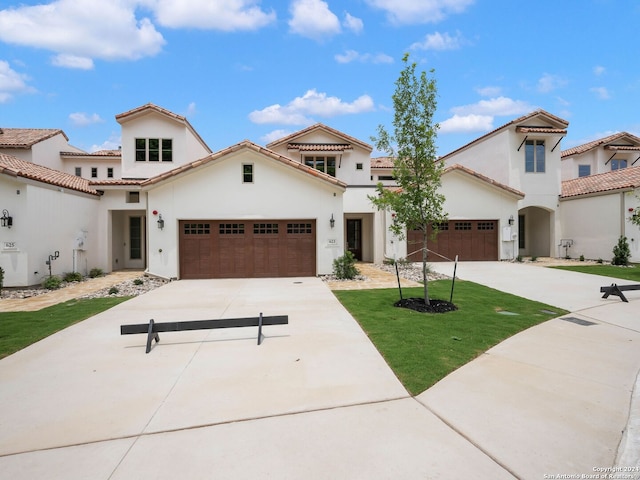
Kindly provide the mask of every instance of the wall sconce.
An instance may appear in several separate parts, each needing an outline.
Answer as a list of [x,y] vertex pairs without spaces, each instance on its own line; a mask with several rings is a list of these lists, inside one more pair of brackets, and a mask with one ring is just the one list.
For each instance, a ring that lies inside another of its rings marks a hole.
[[335,224],[335,220],[333,215],[332,213],[330,220],[330,227],[333,228],[334,228]]
[[13,224],[13,219],[9,214],[8,210],[4,209],[2,211],[2,217],[0,217],[0,223],[2,227],[6,227],[11,228]]
[[158,228],[162,230],[164,227],[164,221],[161,214],[159,214],[159,219],[157,221]]
[[508,220],[509,225],[512,226],[514,223],[514,218],[512,214]]

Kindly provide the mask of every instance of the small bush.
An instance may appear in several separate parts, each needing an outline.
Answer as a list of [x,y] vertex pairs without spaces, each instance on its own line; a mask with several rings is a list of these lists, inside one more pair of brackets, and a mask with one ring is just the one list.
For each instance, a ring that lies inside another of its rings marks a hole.
[[133,284],[138,286],[143,284],[144,283],[142,279],[138,278],[134,280],[133,279]]
[[584,263],[585,259],[584,255],[580,255],[579,259],[582,263],[583,261]]
[[79,282],[83,280],[83,277],[81,273],[77,272],[69,272],[64,274],[63,279],[66,282]]
[[603,264],[603,260],[602,258],[598,258],[597,261],[598,264]]
[[516,262],[521,263],[523,262],[523,257],[520,255],[519,254],[516,258]]
[[91,278],[95,278],[103,276],[104,274],[103,270],[99,268],[92,268],[89,273],[89,277]]
[[394,258],[385,257],[383,261],[383,264],[388,265],[395,265],[396,263],[401,266],[402,265],[408,265],[410,262],[405,258],[400,258],[396,260],[392,259]]
[[119,293],[119,289],[117,287],[113,286],[108,290],[108,294],[111,295],[117,295]]
[[626,236],[620,236],[617,244],[613,250],[613,256],[612,265],[621,265],[625,266],[628,265],[631,254],[628,242]]
[[536,262],[538,257],[533,255],[531,257],[531,262]]
[[60,288],[62,283],[62,279],[58,276],[48,276],[42,283],[43,288],[50,290],[55,290]]
[[333,262],[333,274],[339,279],[346,279],[350,280],[355,278],[360,272],[358,270],[355,266],[356,260],[354,256],[350,251],[346,251],[343,256],[336,258]]

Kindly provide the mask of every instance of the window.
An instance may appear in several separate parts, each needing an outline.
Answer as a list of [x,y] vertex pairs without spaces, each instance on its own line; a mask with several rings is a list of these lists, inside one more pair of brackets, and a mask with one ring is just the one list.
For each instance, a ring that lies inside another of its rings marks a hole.
[[495,224],[494,222],[478,222],[477,226],[477,230],[494,230]]
[[313,233],[312,230],[312,223],[287,223],[287,234],[309,234]]
[[545,145],[544,140],[527,140],[525,144],[525,171],[528,173],[545,173]]
[[75,167],[75,176],[81,177],[82,175],[82,171],[81,167]]
[[363,164],[361,163],[356,163],[356,170],[362,170],[363,168]]
[[267,234],[279,234],[278,229],[279,225],[276,223],[255,223],[253,226],[253,231],[254,235]]
[[243,183],[253,183],[253,164],[243,164],[242,167],[242,173]]
[[107,170],[107,177],[109,178],[113,178],[114,174],[113,168],[112,167],[108,167]]
[[591,170],[590,165],[578,165],[578,176],[581,177],[588,176],[591,174]]
[[327,157],[321,156],[316,157],[312,156],[305,156],[304,161],[305,165],[323,172],[335,177],[336,173],[336,156],[331,156]]
[[627,160],[625,159],[613,159],[611,162],[611,171],[627,168]]
[[432,227],[439,232],[442,231],[448,231],[449,229],[449,223],[447,222],[437,222],[439,223],[434,223]]
[[455,222],[454,227],[454,229],[459,231],[462,230],[470,230],[472,229],[471,224],[471,222]]
[[127,195],[127,202],[125,203],[139,203],[140,201],[140,193],[138,192],[128,192]]
[[230,223],[226,224],[219,224],[219,235],[243,235],[245,232],[245,225],[242,223]]
[[183,230],[185,235],[206,235],[210,234],[210,223],[185,223],[183,226]]
[[524,249],[525,247],[525,216],[519,214],[518,219],[518,239],[519,249]]
[[91,178],[97,178],[98,176],[98,171],[97,167],[92,167],[91,170]]
[[395,177],[391,175],[379,175],[378,178],[379,181],[390,181],[395,180]]
[[142,221],[141,217],[129,217],[130,237],[130,259],[142,259]]
[[172,139],[167,139],[151,138],[147,139],[143,138],[135,138],[135,162],[143,162],[147,161],[152,162],[156,162],[160,161],[167,162],[172,162]]

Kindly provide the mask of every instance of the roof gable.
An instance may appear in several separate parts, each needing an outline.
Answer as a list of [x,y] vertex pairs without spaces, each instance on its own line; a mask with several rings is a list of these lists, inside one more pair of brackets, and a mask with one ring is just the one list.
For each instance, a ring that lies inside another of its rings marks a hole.
[[[302,149],[298,146],[307,145],[311,145],[303,142],[296,142],[302,137],[314,132],[321,131],[339,139],[341,141],[335,143],[338,145],[342,144],[342,150],[347,149],[352,149],[354,144],[365,150],[369,151],[373,150],[372,146],[346,134],[321,123],[318,123],[304,129],[267,144],[267,148],[272,149],[276,148],[285,144],[289,144],[293,145],[294,149]],[[315,146],[320,147],[322,146],[320,144],[314,143]],[[329,144],[321,144],[324,145],[331,145]],[[323,150],[321,147],[319,150]]]
[[98,196],[100,194],[89,185],[89,181],[83,178],[19,159],[13,156],[0,153],[0,174],[28,179],[43,183],[73,190]]
[[569,122],[546,111],[542,110],[537,110],[525,115],[517,118],[495,129],[459,148],[439,158],[444,160],[453,155],[459,152],[467,149],[501,132],[513,127],[520,133],[541,133],[565,135]]
[[249,150],[265,156],[288,167],[293,168],[319,180],[341,188],[346,189],[347,184],[334,177],[297,161],[281,155],[273,151],[258,145],[248,140],[246,140],[227,148],[219,151],[201,159],[194,161],[148,179],[141,183],[142,186],[152,186],[182,175],[193,170],[208,164],[218,161],[231,154],[245,150]]
[[69,140],[65,133],[59,129],[8,128],[0,128],[0,148],[28,149],[38,143],[60,134],[68,141]]
[[566,198],[586,195],[601,194],[608,192],[624,190],[632,190],[640,187],[640,166],[626,168],[604,173],[586,176],[573,179],[562,182],[561,189],[561,198]]
[[564,159],[574,155],[579,155],[600,147],[611,150],[635,150],[640,151],[640,138],[626,132],[619,132],[600,139],[595,140],[566,150],[561,152],[561,158]]

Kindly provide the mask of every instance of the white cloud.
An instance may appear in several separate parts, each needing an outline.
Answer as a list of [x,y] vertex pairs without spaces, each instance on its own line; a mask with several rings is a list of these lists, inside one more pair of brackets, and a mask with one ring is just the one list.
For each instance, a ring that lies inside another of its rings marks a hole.
[[8,62],[0,60],[0,103],[4,103],[10,100],[15,94],[32,92],[35,90],[27,84],[28,77],[13,70]]
[[90,58],[83,57],[67,54],[59,54],[54,56],[51,63],[55,66],[70,68],[80,69],[85,70],[91,70],[94,66],[94,61]]
[[294,132],[282,129],[278,129],[270,132],[264,135],[260,138],[266,145],[274,141],[285,137],[289,135]]
[[74,126],[84,127],[89,125],[103,122],[100,116],[96,113],[89,115],[83,112],[70,113],[69,118]]
[[475,89],[478,94],[484,97],[495,97],[500,95],[502,91],[501,87],[491,86],[488,86],[484,87],[479,87]]
[[611,97],[610,93],[606,87],[594,87],[589,90],[592,92],[600,99],[603,100],[607,100],[611,98]]
[[112,133],[108,140],[104,141],[101,145],[93,145],[87,150],[91,153],[103,150],[118,150],[122,144],[121,138],[120,134]]
[[345,18],[343,21],[343,26],[347,29],[352,31],[357,34],[361,33],[364,27],[363,21],[360,18],[354,17],[348,13],[345,13]]
[[366,3],[375,8],[385,11],[389,20],[395,24],[408,24],[435,23],[441,21],[449,15],[463,12],[469,6],[474,3],[474,0],[422,0],[418,1],[414,0],[366,0]]
[[187,110],[185,114],[186,117],[192,116],[196,114],[196,103],[194,102],[190,102],[187,108]]
[[336,97],[331,97],[312,88],[301,97],[297,97],[285,106],[274,104],[263,109],[254,111],[249,114],[249,118],[253,123],[264,124],[269,123],[293,125],[306,125],[314,122],[312,116],[318,116],[328,118],[340,115],[353,114],[371,111],[374,109],[374,103],[370,96],[362,95],[351,103],[345,102]]
[[440,123],[440,127],[439,131],[442,133],[460,133],[483,132],[489,131],[493,129],[493,121],[494,117],[489,115],[477,115],[473,114],[465,115],[456,115]]
[[594,75],[599,76],[605,73],[606,71],[605,67],[601,66],[595,66],[593,69],[593,71]]
[[345,64],[357,61],[362,63],[385,64],[393,63],[394,59],[390,56],[383,53],[372,54],[368,53],[361,54],[354,50],[348,50],[343,54],[336,54],[334,57],[337,62]]
[[338,18],[329,8],[328,4],[321,0],[294,0],[289,8],[292,16],[288,23],[292,33],[320,41],[341,32],[340,22]]
[[412,44],[410,48],[416,50],[438,50],[436,51],[454,50],[459,49],[465,42],[460,32],[456,32],[455,36],[452,36],[448,33],[441,34],[440,32],[434,32],[436,33],[426,35],[423,41]]
[[538,80],[537,85],[537,90],[542,93],[547,93],[567,85],[567,80],[560,76],[546,73],[544,73],[542,77]]
[[513,100],[507,97],[501,96],[500,97],[492,98],[488,100],[482,100],[476,103],[452,108],[451,112],[458,115],[464,116],[473,114],[478,115],[503,116],[521,115],[535,110],[535,107],[526,102],[517,100]]
[[136,19],[132,2],[125,0],[97,0],[82,3],[81,8],[76,0],[57,0],[47,4],[19,7],[0,10],[0,41],[8,43],[50,50],[60,55],[53,60],[56,65],[78,68],[86,68],[90,59],[119,60],[134,60],[144,57],[156,55],[161,49],[165,42],[162,36],[155,28],[148,18]]
[[260,1],[252,0],[192,0],[188,1],[174,0],[148,0],[147,5],[153,9],[156,18],[161,25],[172,28],[190,28],[210,29],[224,31],[233,31],[240,30],[247,31],[256,30],[276,21],[276,13],[272,10],[268,12],[264,11],[257,5]]

